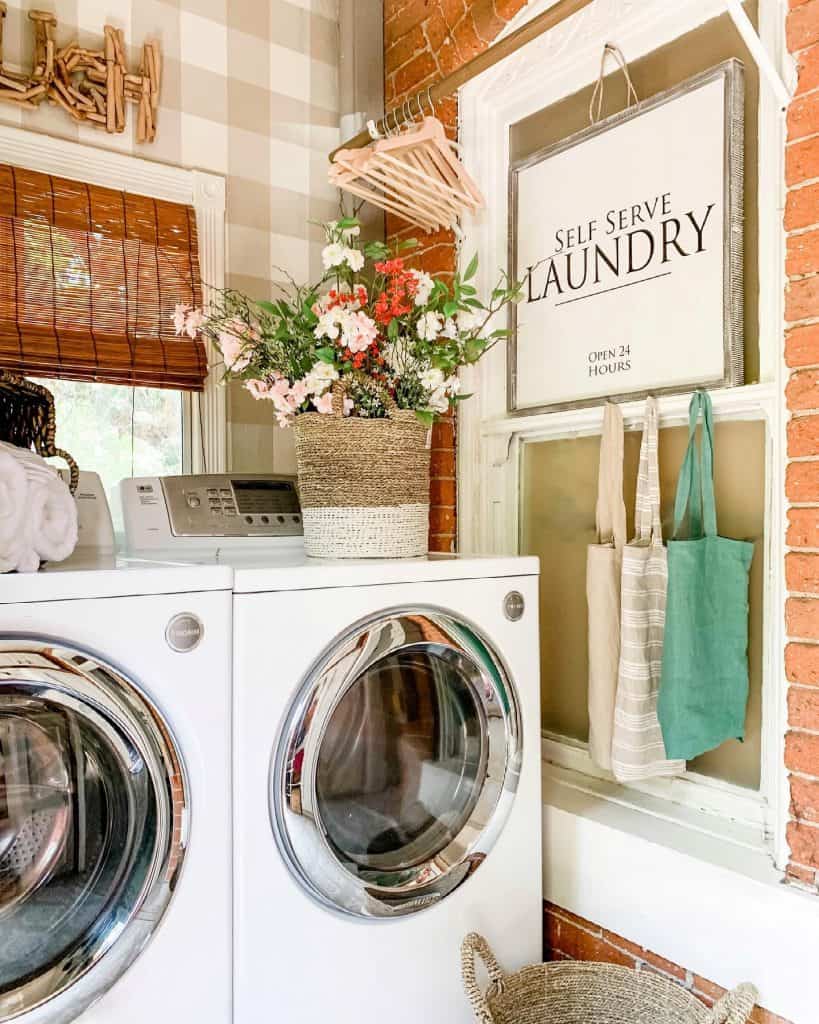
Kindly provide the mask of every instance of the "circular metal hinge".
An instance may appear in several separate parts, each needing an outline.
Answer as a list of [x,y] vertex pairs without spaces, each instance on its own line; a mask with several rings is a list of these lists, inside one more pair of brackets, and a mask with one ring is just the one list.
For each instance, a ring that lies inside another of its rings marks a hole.
[[518,591],[511,591],[505,597],[503,603],[503,609],[505,617],[511,621],[518,621],[523,615],[525,608],[525,601],[523,595]]

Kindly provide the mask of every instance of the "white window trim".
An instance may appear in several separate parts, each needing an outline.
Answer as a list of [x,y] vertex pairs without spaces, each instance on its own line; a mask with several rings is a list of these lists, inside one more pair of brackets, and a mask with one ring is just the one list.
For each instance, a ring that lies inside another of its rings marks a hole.
[[[101,186],[193,206],[196,213],[204,303],[211,291],[225,286],[225,180],[218,175],[161,164],[119,152],[57,138],[11,126],[0,125],[0,159],[13,165],[49,174],[54,174]],[[202,396],[185,394],[183,404],[185,448],[183,464],[187,472],[224,472],[227,468],[227,426],[225,389],[218,384],[218,374],[210,372]],[[207,354],[209,367],[218,364],[221,357],[208,341]]]
[[[621,803],[634,793],[633,806],[640,809],[639,795],[662,796],[683,806],[754,828],[761,844],[766,838],[777,868],[784,869],[788,854],[785,833],[789,800],[783,750],[787,719],[783,624],[785,419],[782,400],[783,372],[782,343],[784,282],[784,123],[779,99],[763,80],[760,88],[759,143],[760,384],[712,392],[716,419],[765,419],[768,436],[765,558],[762,780],[759,794],[688,775],[677,783],[643,787],[598,787],[598,795]],[[476,250],[480,257],[479,288],[490,291],[497,268],[507,266],[507,206],[510,126],[594,82],[603,43],[613,38],[633,61],[726,11],[724,0],[642,0],[612,0],[596,3],[463,88],[460,95],[461,141],[464,157],[488,200],[485,214],[465,221],[462,254],[468,259]],[[459,407],[459,549],[491,553],[518,550],[521,445],[529,441],[601,431],[601,408],[542,415],[509,415],[506,406],[506,352],[499,346],[465,375],[464,387],[476,396]],[[582,791],[595,776],[586,750],[545,735],[543,752],[565,783],[568,777]],[[777,65],[791,75],[783,39],[784,13],[780,0],[760,0],[760,38]],[[689,395],[660,398],[660,427],[686,423]],[[510,31],[552,5],[554,0],[534,0],[505,30]],[[627,426],[640,424],[642,402],[622,406]]]

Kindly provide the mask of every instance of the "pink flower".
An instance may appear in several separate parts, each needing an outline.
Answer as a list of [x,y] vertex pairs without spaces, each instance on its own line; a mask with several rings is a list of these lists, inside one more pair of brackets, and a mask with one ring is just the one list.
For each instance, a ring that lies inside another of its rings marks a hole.
[[195,339],[198,332],[205,320],[202,310],[194,309],[187,313],[184,324],[184,331],[191,339]]
[[313,398],[313,403],[317,411],[322,414],[332,414],[333,410],[332,394],[329,391],[321,396]]
[[246,343],[239,337],[226,331],[221,331],[218,336],[218,344],[223,356],[226,368],[238,372],[247,367],[250,361],[250,355],[244,351]]
[[175,306],[174,313],[172,317],[176,336],[180,336],[185,332],[187,317],[192,308],[189,304],[177,303]]
[[294,402],[296,407],[301,406],[309,394],[308,387],[302,379],[294,383],[291,389],[290,394]]
[[350,416],[354,408],[354,404],[353,400],[346,396],[343,396],[343,416]]
[[279,427],[284,429],[288,428],[291,424],[291,417],[284,413],[280,412],[276,412],[276,417]]
[[245,387],[255,400],[266,399],[270,399],[271,384],[263,380],[249,379],[244,384]]
[[378,328],[374,321],[364,313],[360,311],[349,315],[344,332],[344,340],[352,353],[365,352],[378,336]]

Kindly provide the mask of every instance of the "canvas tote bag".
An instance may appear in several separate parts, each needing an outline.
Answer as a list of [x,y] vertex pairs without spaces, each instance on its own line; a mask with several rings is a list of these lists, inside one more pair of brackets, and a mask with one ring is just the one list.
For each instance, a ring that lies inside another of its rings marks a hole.
[[[666,748],[671,756],[691,759],[731,738],[743,739],[748,691],[748,613],[749,574],[754,548],[753,543],[718,537],[713,482],[713,431],[711,397],[706,392],[696,392],[690,406],[688,446],[680,474],[675,505],[674,539],[669,543],[669,581],[665,647],[663,657],[659,713]],[[696,449],[696,427],[701,414],[703,419],[700,456]],[[687,524],[688,539],[681,539]]]
[[658,414],[656,400],[649,397],[646,402],[645,421],[641,446],[635,517],[635,539],[623,549],[621,588],[621,646],[615,707],[612,749],[612,770],[618,781],[627,782],[658,776],[677,775],[685,770],[685,761],[668,760],[657,715],[665,619],[667,576],[667,556],[662,540],[658,459]]
[[588,686],[589,751],[594,763],[610,771],[613,722],[620,648],[620,586],[622,551],[626,541],[626,512],[623,496],[624,427],[620,407],[610,403],[605,406],[601,440],[596,513],[597,543],[587,547],[588,654],[589,666]]

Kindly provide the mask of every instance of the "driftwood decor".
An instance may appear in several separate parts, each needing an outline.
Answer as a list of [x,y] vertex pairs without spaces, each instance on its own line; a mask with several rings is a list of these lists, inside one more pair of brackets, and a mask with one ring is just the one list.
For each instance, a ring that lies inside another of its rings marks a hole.
[[27,74],[7,69],[3,63],[3,25],[7,10],[7,4],[0,1],[0,100],[35,109],[45,100],[60,107],[76,121],[89,123],[110,133],[122,133],[126,125],[126,101],[137,105],[137,142],[151,142],[155,140],[162,69],[162,61],[158,41],[152,40],[144,42],[138,74],[129,73],[126,65],[124,32],[107,24],[104,28],[104,48],[97,50],[86,49],[73,42],[57,50],[54,38],[57,22],[53,13],[33,10],[28,13],[34,28],[34,47],[31,73]]

